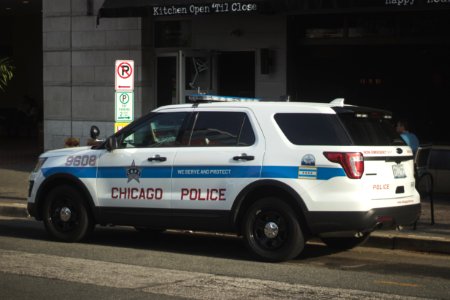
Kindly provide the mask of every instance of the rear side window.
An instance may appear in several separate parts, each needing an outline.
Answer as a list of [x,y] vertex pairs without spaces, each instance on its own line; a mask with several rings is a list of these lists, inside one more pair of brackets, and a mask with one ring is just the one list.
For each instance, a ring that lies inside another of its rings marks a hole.
[[343,124],[350,135],[352,140],[355,145],[366,146],[382,146],[405,145],[405,143],[396,131],[389,119],[385,119],[382,114],[376,113],[339,113],[338,115]]
[[249,146],[255,143],[255,136],[252,128],[246,113],[240,112],[199,112],[196,117],[194,127],[191,134],[189,144],[191,146],[217,147],[218,146]]
[[350,145],[350,140],[346,134],[336,115],[332,114],[320,114],[298,113],[279,113],[274,116],[276,122],[288,140],[295,145]]

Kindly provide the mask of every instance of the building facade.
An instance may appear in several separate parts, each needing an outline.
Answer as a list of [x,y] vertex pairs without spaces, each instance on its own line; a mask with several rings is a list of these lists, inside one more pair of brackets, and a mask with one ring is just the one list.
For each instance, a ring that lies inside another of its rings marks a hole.
[[[343,96],[347,103],[391,109],[395,115],[417,120],[419,135],[431,141],[447,133],[438,130],[442,124],[439,109],[433,109],[441,100],[450,98],[450,56],[450,28],[449,23],[450,1],[424,0],[409,1],[379,0],[363,1],[341,0],[284,0],[224,1],[178,0],[163,1],[153,0],[42,0],[43,47],[44,150],[63,147],[66,137],[79,137],[81,145],[86,144],[91,124],[99,127],[102,139],[114,132],[114,72],[115,60],[130,59],[135,62],[134,119],[160,105],[185,102],[187,95],[200,92],[225,95],[277,100],[288,98],[292,101],[329,101]],[[415,102],[428,104],[425,108]]]

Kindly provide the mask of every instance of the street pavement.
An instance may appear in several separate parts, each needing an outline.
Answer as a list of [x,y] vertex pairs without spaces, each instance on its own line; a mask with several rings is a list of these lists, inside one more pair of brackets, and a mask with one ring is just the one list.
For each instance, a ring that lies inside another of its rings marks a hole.
[[[369,240],[364,246],[391,249],[397,249],[413,251],[450,254],[450,195],[433,195],[422,200],[422,214],[416,226],[409,226],[392,230],[380,230],[373,232]],[[33,140],[22,139],[3,140],[0,146],[0,216],[6,217],[21,218],[29,217],[26,209],[26,205],[28,189],[28,177],[36,162],[38,156],[41,150]],[[434,225],[432,221],[431,199],[433,201],[434,207]]]

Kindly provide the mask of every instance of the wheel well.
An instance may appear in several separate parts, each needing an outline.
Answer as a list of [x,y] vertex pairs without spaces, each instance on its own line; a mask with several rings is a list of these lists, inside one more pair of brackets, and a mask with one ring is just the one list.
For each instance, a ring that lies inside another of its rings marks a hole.
[[237,203],[234,204],[233,223],[240,234],[241,232],[242,220],[250,206],[259,199],[269,197],[275,197],[280,199],[290,205],[298,217],[302,230],[305,236],[310,236],[310,231],[305,216],[307,211],[306,207],[302,199],[298,195],[297,193],[287,186],[283,186],[284,184],[277,183],[273,185],[261,184],[255,187],[249,187],[243,191],[237,199]]
[[94,204],[91,196],[84,184],[76,178],[72,176],[68,175],[54,175],[53,177],[49,177],[40,187],[37,193],[36,202],[36,220],[42,220],[42,211],[45,200],[50,191],[55,187],[63,185],[69,185],[77,189],[81,194],[88,207],[88,211],[92,213],[95,222],[96,218],[94,209],[95,205]]

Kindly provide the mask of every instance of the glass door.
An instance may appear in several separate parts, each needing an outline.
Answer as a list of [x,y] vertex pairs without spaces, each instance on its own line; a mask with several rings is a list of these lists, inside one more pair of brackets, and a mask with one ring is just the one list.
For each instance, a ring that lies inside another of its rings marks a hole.
[[188,95],[202,93],[214,93],[213,84],[212,61],[210,52],[204,51],[190,51],[178,50],[180,51],[163,53],[157,55],[156,70],[157,106],[181,103],[185,103]]
[[212,68],[213,64],[210,52],[206,51],[181,51],[180,55],[182,63],[181,69],[182,71],[182,76],[181,81],[183,86],[180,86],[182,94],[180,99],[181,103],[186,102],[188,96],[194,94],[205,93],[209,94],[214,93],[213,82],[213,75]]
[[156,67],[156,85],[157,107],[177,103],[177,80],[178,76],[177,71],[178,61],[178,57],[177,53],[165,53],[157,56]]

